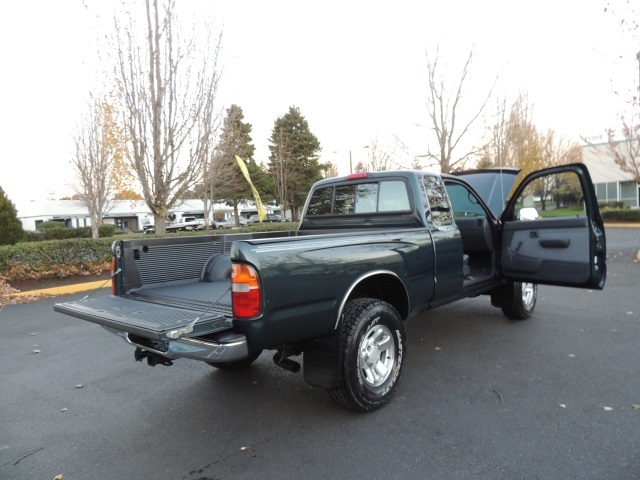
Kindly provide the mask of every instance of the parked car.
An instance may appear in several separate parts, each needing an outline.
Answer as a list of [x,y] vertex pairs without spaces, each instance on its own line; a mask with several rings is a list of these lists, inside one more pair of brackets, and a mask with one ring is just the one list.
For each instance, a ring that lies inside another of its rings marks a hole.
[[183,217],[182,219],[171,224],[166,226],[166,232],[179,231],[204,230],[204,219],[199,219],[195,217]]
[[[236,217],[234,216],[230,216],[226,221],[220,222],[216,222],[216,227],[219,228],[234,228],[237,226],[236,221]],[[240,226],[246,226],[249,222],[246,218],[242,217],[239,217],[239,222]]]
[[[165,230],[168,233],[179,231],[183,231],[204,230],[205,226],[204,219],[194,217],[184,217],[180,220],[166,225]],[[150,225],[144,227],[144,234],[155,234],[155,226]]]
[[[281,222],[283,218],[279,215],[275,214],[267,214],[265,218],[261,221],[264,223],[271,222]],[[250,217],[250,223],[258,223],[260,222],[259,215],[255,214]]]

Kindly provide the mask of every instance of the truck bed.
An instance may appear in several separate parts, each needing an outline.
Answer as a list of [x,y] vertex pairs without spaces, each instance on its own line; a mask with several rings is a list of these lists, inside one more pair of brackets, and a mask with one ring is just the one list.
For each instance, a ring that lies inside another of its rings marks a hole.
[[[166,340],[169,331],[184,327],[198,318],[191,336],[201,336],[232,328],[231,314],[230,267],[229,252],[233,239],[253,239],[253,234],[238,234],[175,238],[126,240],[121,243],[126,261],[123,268],[126,274],[120,273],[117,278],[120,295],[114,296],[92,297],[76,301],[56,304],[54,310],[120,331],[156,340]],[[279,236],[289,236],[290,232],[281,232]]]

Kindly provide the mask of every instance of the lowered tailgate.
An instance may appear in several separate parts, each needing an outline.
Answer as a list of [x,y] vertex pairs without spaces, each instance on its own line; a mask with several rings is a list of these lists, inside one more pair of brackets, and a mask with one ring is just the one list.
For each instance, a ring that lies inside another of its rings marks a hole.
[[183,305],[176,305],[157,303],[126,297],[112,296],[104,296],[57,304],[53,307],[55,311],[115,329],[153,339],[167,340],[167,332],[183,327],[200,317],[194,326],[193,335],[202,335],[222,331],[232,327],[232,321],[225,316],[225,312],[217,305],[205,305],[196,302],[192,308],[187,308]]

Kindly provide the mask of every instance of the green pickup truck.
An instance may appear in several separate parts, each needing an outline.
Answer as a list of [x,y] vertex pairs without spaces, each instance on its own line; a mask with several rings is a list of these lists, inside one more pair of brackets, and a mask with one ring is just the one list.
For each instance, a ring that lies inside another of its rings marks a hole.
[[223,370],[247,368],[265,350],[273,351],[275,364],[298,373],[302,355],[303,375],[306,382],[327,389],[336,402],[355,411],[372,411],[388,403],[397,388],[407,352],[403,321],[425,310],[465,298],[483,294],[510,319],[524,320],[534,313],[538,283],[602,290],[606,276],[605,231],[588,169],[581,163],[534,172],[513,188],[518,170],[494,169],[448,175],[424,171],[403,171],[364,173],[322,180],[311,187],[298,231],[247,233],[172,238],[120,240],[113,243],[112,295],[56,304],[54,310],[102,325],[135,347],[135,359],[152,365],[170,365],[177,358],[197,359]]

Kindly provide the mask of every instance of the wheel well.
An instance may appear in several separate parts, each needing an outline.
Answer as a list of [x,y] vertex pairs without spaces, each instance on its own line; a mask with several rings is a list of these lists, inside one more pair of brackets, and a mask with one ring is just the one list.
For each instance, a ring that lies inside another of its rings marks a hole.
[[385,301],[394,307],[403,319],[407,318],[409,309],[407,293],[405,288],[400,279],[393,275],[389,274],[381,273],[362,279],[351,291],[347,300],[348,301],[358,298],[376,298]]

